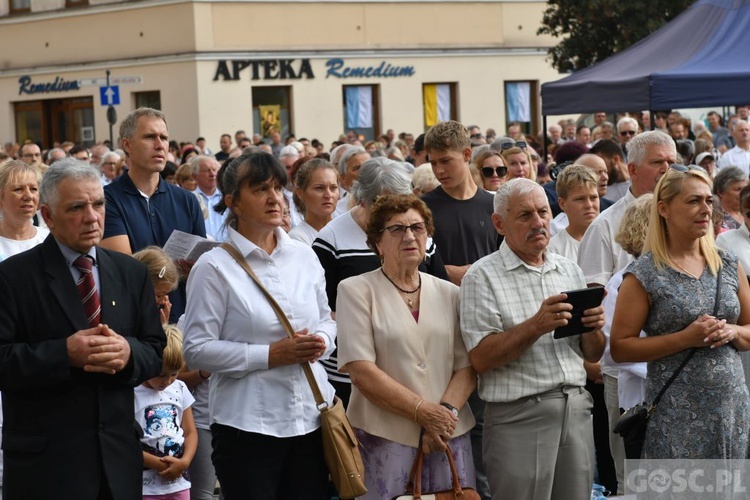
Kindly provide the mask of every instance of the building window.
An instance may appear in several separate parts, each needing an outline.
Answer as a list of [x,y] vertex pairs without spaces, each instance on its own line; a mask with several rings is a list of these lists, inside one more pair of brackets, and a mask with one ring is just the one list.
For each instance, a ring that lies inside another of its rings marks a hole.
[[42,101],[33,101],[29,102],[14,103],[15,119],[16,143],[23,144],[29,140],[36,143],[44,143],[46,138],[45,122],[43,117],[44,113]]
[[345,85],[343,88],[343,97],[344,127],[346,132],[353,131],[363,140],[373,140],[380,135],[380,110],[379,85]]
[[147,91],[143,92],[133,92],[135,103],[136,109],[142,107],[147,107],[152,108],[157,110],[161,110],[161,106],[160,91]]
[[16,129],[16,141],[21,144],[28,140],[39,143],[44,147],[49,147],[56,142],[60,143],[69,141],[89,147],[95,145],[93,99],[89,97],[81,97],[66,99],[49,99],[14,103],[14,109]]
[[26,13],[31,11],[30,7],[31,0],[10,0],[9,9],[10,14],[20,13]]
[[425,131],[440,121],[457,120],[457,83],[424,83],[423,88],[424,120]]
[[279,133],[283,140],[293,133],[293,127],[291,109],[291,86],[272,86],[270,87],[252,87],[253,119],[253,130],[264,138],[271,138],[274,133]]
[[538,111],[539,96],[538,91],[539,86],[537,81],[506,81],[504,86],[505,88],[505,103],[506,131],[509,124],[513,122],[518,122],[521,126],[522,134],[535,136],[539,132]]

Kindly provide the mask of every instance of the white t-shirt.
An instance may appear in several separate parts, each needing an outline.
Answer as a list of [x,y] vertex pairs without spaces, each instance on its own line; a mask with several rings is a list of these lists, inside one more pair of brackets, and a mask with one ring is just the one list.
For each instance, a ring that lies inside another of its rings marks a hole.
[[39,227],[35,227],[36,231],[36,235],[31,238],[24,240],[16,240],[10,239],[0,236],[0,261],[4,260],[12,256],[30,249],[43,242],[50,233],[47,228]]
[[[135,388],[135,419],[143,430],[144,434],[141,440],[144,451],[159,456],[172,456],[181,455],[183,451],[184,437],[181,425],[184,410],[193,405],[194,399],[187,387],[182,381],[177,380],[163,391],[157,391],[142,385]],[[191,483],[182,476],[172,481],[163,480],[154,469],[143,469],[143,495],[163,495],[190,489]]]
[[291,238],[306,244],[311,247],[313,242],[317,236],[318,231],[305,221],[303,220],[300,224],[292,228],[292,230],[288,233]]
[[550,224],[550,232],[552,236],[553,236],[565,230],[569,224],[569,220],[567,214],[564,212],[560,212],[552,221]]
[[550,252],[555,253],[575,262],[577,262],[578,252],[580,245],[580,241],[575,240],[568,232],[565,228],[556,234],[551,238],[547,248]]

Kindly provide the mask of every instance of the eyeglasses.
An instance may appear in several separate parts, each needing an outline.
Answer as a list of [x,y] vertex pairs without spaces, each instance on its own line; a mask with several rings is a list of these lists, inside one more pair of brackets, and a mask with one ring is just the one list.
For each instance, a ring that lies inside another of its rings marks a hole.
[[491,178],[495,172],[499,178],[501,178],[507,175],[507,167],[504,166],[500,166],[495,168],[489,167],[482,167],[481,169],[482,175],[486,178]]
[[482,138],[482,134],[480,133],[476,133],[478,134],[473,134],[469,137],[471,138],[474,139]]
[[515,142],[507,142],[502,144],[501,146],[501,150],[505,150],[510,149],[514,147],[517,147],[521,149],[526,149],[528,145],[527,142],[523,141],[519,141]]
[[26,153],[22,155],[22,157],[27,158],[33,157],[34,158],[41,158],[41,153]]
[[636,131],[620,131],[619,134],[621,136],[634,136],[636,135]]
[[426,226],[424,222],[420,222],[408,226],[399,224],[397,224],[385,227],[385,228],[382,232],[387,230],[392,236],[402,237],[406,234],[406,230],[409,229],[415,236],[424,234],[426,231]]
[[687,166],[679,164],[672,164],[668,167],[671,169],[682,173],[690,171],[697,171],[705,173],[704,169],[698,166],[692,165]]

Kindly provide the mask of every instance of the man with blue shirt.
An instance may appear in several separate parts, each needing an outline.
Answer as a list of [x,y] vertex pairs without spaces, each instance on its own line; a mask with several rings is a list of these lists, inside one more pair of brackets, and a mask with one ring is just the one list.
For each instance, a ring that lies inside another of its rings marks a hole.
[[[206,238],[203,215],[197,199],[193,194],[161,179],[160,172],[164,169],[167,159],[169,138],[166,118],[160,111],[149,108],[139,108],[128,115],[120,125],[120,143],[128,159],[129,170],[105,187],[106,209],[104,236],[101,242],[102,247],[128,254],[136,252],[149,245],[163,246],[175,229]],[[172,306],[170,322],[176,322],[184,311],[185,301],[185,284],[181,282],[180,287],[169,295]]]

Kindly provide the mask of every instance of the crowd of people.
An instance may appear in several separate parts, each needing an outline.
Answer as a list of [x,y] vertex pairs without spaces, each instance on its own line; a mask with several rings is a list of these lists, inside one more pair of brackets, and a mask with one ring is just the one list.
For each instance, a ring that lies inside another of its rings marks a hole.
[[[717,112],[700,128],[675,113],[649,114],[623,115],[614,124],[597,112],[593,128],[563,120],[538,138],[524,135],[520,123],[510,123],[504,137],[453,121],[440,122],[418,136],[389,133],[368,142],[349,132],[327,148],[319,140],[249,137],[242,131],[220,136],[220,150],[213,155],[203,138],[182,145],[170,139],[166,115],[141,107],[121,121],[118,148],[64,144],[44,151],[34,142],[8,149],[0,167],[0,384],[3,400],[3,493],[9,498],[213,500],[217,481],[224,499],[328,499],[335,496],[323,456],[319,410],[301,365],[308,364],[327,404],[341,398],[361,447],[368,499],[389,499],[404,493],[418,449],[424,452],[422,491],[453,489],[448,450],[462,486],[476,489],[482,498],[588,499],[595,481],[616,493],[624,492],[625,443],[613,430],[622,411],[655,397],[688,355],[690,361],[653,411],[642,457],[669,459],[748,459],[750,290],[745,270],[750,266],[750,126],[743,106],[725,129]],[[594,286],[607,287],[603,304],[583,311],[582,324],[590,331],[557,339],[551,333],[574,319],[567,292]],[[170,257],[163,248],[175,230],[220,243],[194,261]],[[278,314],[286,316],[295,333],[287,334]],[[43,467],[49,480],[34,480]]]

